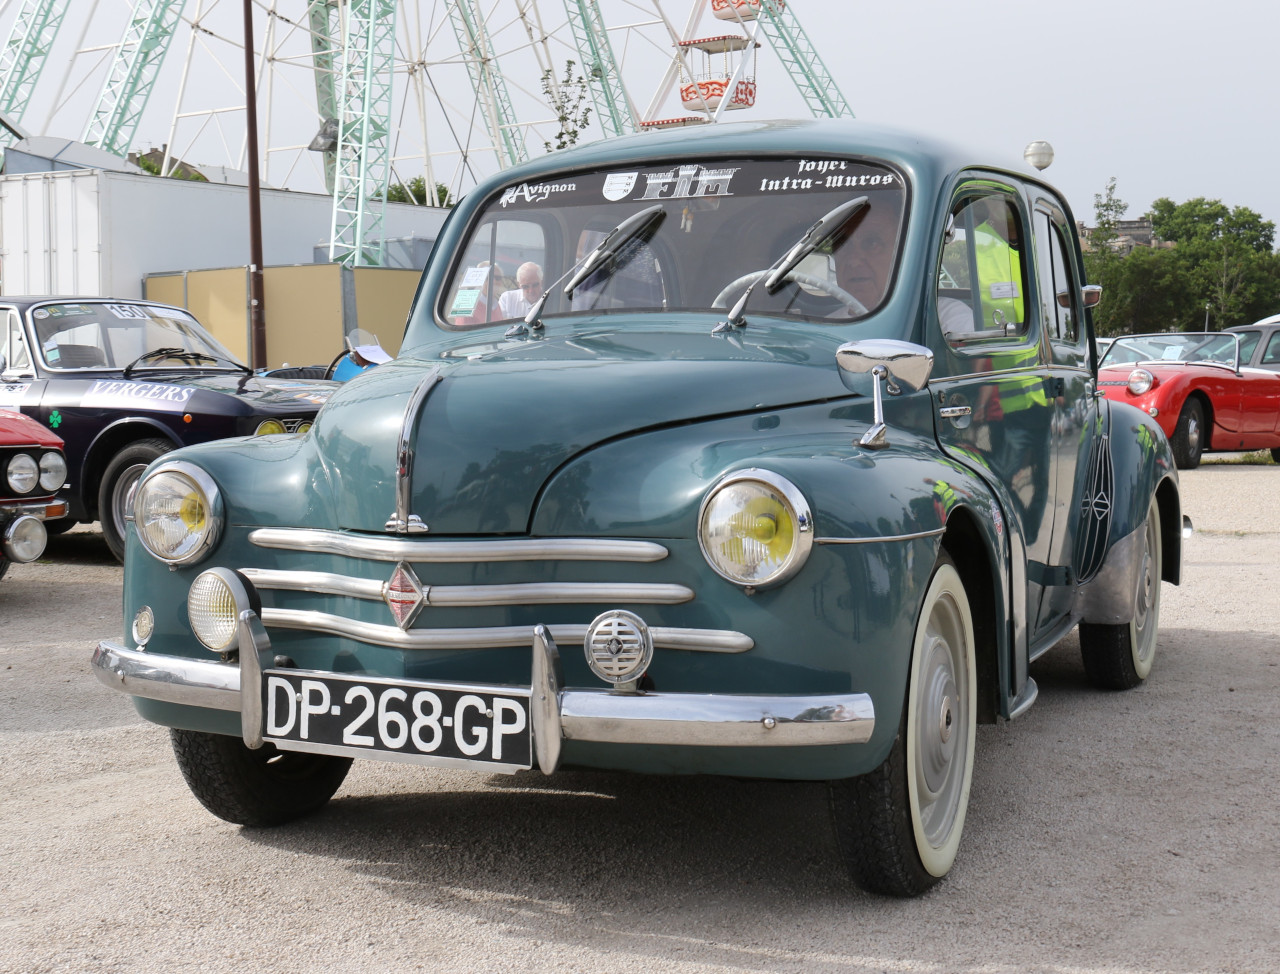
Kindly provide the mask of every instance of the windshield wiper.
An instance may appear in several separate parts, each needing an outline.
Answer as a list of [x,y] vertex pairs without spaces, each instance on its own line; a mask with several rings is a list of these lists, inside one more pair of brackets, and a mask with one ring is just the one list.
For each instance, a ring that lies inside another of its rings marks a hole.
[[[624,246],[658,224],[665,218],[666,212],[663,206],[655,205],[639,212],[624,220],[609,232],[596,248],[575,263],[543,293],[526,314],[523,321],[514,325],[506,331],[504,337],[519,337],[533,331],[541,331],[544,326],[540,316],[553,290],[571,276],[563,291],[566,299],[572,299],[574,290],[585,280],[615,258]],[[612,267],[606,271],[606,275],[612,273]]]
[[154,360],[161,361],[167,359],[174,359],[189,365],[194,365],[201,362],[216,363],[220,361],[228,362],[240,369],[251,373],[252,370],[231,360],[180,347],[162,347],[147,352],[132,361],[123,371],[123,376],[127,378],[135,368],[146,362]]
[[727,320],[716,326],[712,333],[722,332],[746,325],[744,314],[745,307],[757,284],[764,280],[766,292],[772,294],[780,288],[788,275],[805,258],[843,229],[851,219],[867,205],[869,197],[862,196],[836,206],[817,221],[770,267],[747,276],[752,279],[729,313]]

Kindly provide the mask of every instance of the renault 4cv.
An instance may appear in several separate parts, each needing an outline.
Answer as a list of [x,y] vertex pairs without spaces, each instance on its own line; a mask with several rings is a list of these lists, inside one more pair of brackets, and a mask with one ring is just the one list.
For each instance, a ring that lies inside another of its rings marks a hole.
[[97,646],[94,671],[170,732],[179,767],[199,801],[231,823],[281,824],[328,802],[356,758],[505,772],[566,767],[828,781],[842,857],[858,884],[891,895],[918,895],[950,871],[962,836],[974,767],[976,723],[1017,718],[1038,695],[1028,666],[1076,627],[1088,676],[1101,687],[1130,688],[1148,678],[1156,649],[1162,581],[1179,582],[1183,529],[1177,473],[1164,433],[1141,411],[1098,397],[1090,309],[1100,292],[1085,284],[1073,217],[1064,199],[1022,164],[997,167],[928,140],[855,122],[781,121],[650,133],[554,153],[483,182],[452,213],[420,282],[399,357],[335,391],[307,433],[188,446],[153,463],[139,480],[127,542],[123,640]]

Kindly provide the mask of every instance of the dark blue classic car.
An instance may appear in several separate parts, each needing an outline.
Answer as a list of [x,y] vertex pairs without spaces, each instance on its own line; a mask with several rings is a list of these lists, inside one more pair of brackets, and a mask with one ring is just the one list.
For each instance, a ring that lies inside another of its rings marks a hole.
[[1096,360],[1075,222],[1063,198],[1031,173],[989,166],[927,140],[852,122],[775,122],[650,134],[555,153],[483,183],[454,210],[421,282],[399,358],[344,384],[303,437],[243,439],[183,449],[149,466],[137,489],[127,547],[123,641],[100,643],[93,664],[101,681],[132,696],[143,717],[170,727],[178,763],[197,798],[216,815],[242,824],[282,823],[324,805],[356,758],[508,772],[578,767],[828,781],[842,851],[854,878],[872,891],[916,895],[945,875],[955,861],[968,805],[977,723],[1017,718],[1037,699],[1028,665],[1078,625],[1087,674],[1101,687],[1134,687],[1148,677],[1156,650],[1161,581],[1178,582],[1183,524],[1176,471],[1165,436],[1146,414],[1096,395]]
[[64,531],[81,521],[100,520],[105,540],[116,557],[123,559],[127,496],[148,463],[176,447],[229,436],[303,431],[332,391],[334,383],[263,378],[238,361],[185,310],[144,301],[85,298],[0,297],[0,409],[18,409],[57,433],[66,443],[69,516],[47,523],[51,533]]

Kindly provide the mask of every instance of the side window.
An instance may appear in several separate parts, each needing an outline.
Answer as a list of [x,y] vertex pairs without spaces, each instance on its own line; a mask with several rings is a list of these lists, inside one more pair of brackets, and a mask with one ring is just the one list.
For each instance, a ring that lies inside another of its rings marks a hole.
[[1239,361],[1242,366],[1251,362],[1255,350],[1261,337],[1261,332],[1245,332],[1240,334],[1239,353]]
[[1080,291],[1071,269],[1065,219],[1055,210],[1038,208],[1034,218],[1034,231],[1039,289],[1043,318],[1055,360],[1074,362],[1083,358],[1084,349],[1080,347]]
[[937,313],[944,334],[952,344],[979,339],[1018,337],[1027,333],[1025,261],[1023,257],[1021,225],[1017,208],[1009,197],[997,194],[962,196],[949,218],[938,277]]
[[1280,330],[1276,330],[1272,335],[1261,360],[1261,364],[1280,364]]
[[27,370],[31,369],[31,361],[19,316],[13,310],[5,313],[5,326],[0,338],[0,353],[4,358],[6,371]]
[[545,285],[547,245],[545,229],[533,221],[499,219],[479,228],[473,238],[462,263],[454,275],[454,283],[441,310],[447,320],[458,326],[473,326],[523,317],[541,295]]

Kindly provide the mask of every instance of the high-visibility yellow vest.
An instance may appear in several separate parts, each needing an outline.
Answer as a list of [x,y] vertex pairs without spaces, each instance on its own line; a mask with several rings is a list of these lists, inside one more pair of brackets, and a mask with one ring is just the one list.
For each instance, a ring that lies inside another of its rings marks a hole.
[[1024,296],[1021,291],[1022,281],[1020,254],[985,223],[975,230],[975,252],[984,328],[996,328],[1008,323],[1021,324],[1024,320]]

